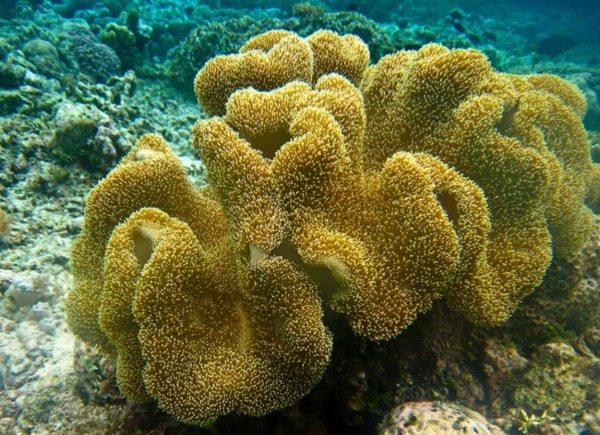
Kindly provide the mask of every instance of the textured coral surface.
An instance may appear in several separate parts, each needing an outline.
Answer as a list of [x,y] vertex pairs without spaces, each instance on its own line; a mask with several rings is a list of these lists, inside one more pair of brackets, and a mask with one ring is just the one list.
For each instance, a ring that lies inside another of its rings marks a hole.
[[[208,193],[197,192],[187,180],[183,169],[162,138],[148,134],[142,137],[116,170],[95,189],[88,199],[88,210],[98,218],[86,220],[83,233],[72,251],[77,284],[68,301],[69,323],[76,334],[117,356],[117,379],[123,394],[132,400],[142,401],[154,396],[160,405],[184,421],[203,423],[234,410],[252,415],[258,415],[294,402],[308,392],[321,376],[329,357],[331,337],[321,321],[322,309],[314,285],[298,267],[281,257],[265,259],[252,267],[238,255],[229,235],[221,209]],[[90,256],[89,250],[101,249],[105,254]]]
[[183,168],[162,137],[145,135],[112,173],[95,188],[88,199],[84,226],[73,251],[74,287],[67,304],[70,327],[80,337],[116,357],[119,388],[132,400],[156,399],[161,407],[182,421],[203,424],[232,411],[257,416],[293,403],[317,385],[328,362],[332,341],[323,307],[344,314],[355,334],[379,341],[396,336],[439,298],[475,323],[495,326],[508,318],[522,299],[541,282],[553,254],[567,257],[577,252],[590,236],[593,213],[585,206],[599,195],[598,168],[589,158],[589,144],[581,122],[586,102],[575,87],[554,76],[516,76],[494,72],[485,56],[475,50],[451,50],[431,44],[415,52],[397,52],[368,67],[369,51],[359,38],[321,31],[305,39],[286,31],[272,31],[252,39],[236,55],[215,57],[198,74],[194,85],[199,102],[213,118],[199,121],[193,129],[195,146],[208,171],[210,186],[198,191],[188,182]]

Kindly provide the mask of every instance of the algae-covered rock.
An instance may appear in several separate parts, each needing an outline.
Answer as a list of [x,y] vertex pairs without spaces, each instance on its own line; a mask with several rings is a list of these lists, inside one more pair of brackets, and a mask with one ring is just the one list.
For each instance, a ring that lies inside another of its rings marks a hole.
[[29,62],[30,62],[35,66],[39,73],[52,77],[59,77],[61,73],[61,63],[59,58],[59,54],[55,46],[51,43],[42,39],[33,39],[23,46],[23,52]]
[[113,402],[124,402],[124,398],[119,393],[117,388],[116,379],[115,364],[111,359],[101,355],[97,348],[89,346],[80,341],[76,341],[74,353],[74,369],[76,377],[75,393],[87,404],[98,404],[102,405]]
[[26,68],[22,61],[23,59],[11,52],[4,60],[0,61],[0,88],[9,89],[17,89],[24,81],[26,72]]
[[500,435],[505,433],[498,427],[488,422],[482,415],[475,411],[458,405],[440,402],[409,402],[396,407],[386,416],[381,424],[382,428],[380,435],[422,434],[427,435],[461,435],[465,434],[480,435]]
[[12,220],[11,216],[5,211],[1,209],[0,210],[0,237],[2,237],[9,233],[10,228],[10,224]]
[[524,374],[518,387],[515,392],[515,405],[529,414],[547,414],[550,420],[557,424],[567,433],[600,433],[600,360],[591,355],[583,355],[568,344],[563,342],[554,342],[540,346],[532,358],[531,368]]
[[100,38],[103,43],[114,49],[121,62],[123,69],[125,70],[133,68],[141,60],[144,47],[149,40],[152,29],[147,26],[141,25],[138,12],[134,10],[126,14],[126,25],[120,25],[112,22],[108,24],[100,34]]
[[100,38],[102,42],[114,49],[124,68],[127,69],[131,67],[136,54],[135,46],[136,42],[135,35],[126,26],[122,26],[114,23],[109,23],[105,29],[101,33]]
[[486,386],[488,390],[488,395],[495,398],[502,397],[515,384],[522,374],[529,367],[529,361],[521,355],[513,343],[507,342],[503,342],[500,340],[488,339],[483,343],[482,367],[486,382]]
[[24,103],[23,99],[18,91],[11,90],[5,91],[0,89],[0,116],[5,116],[17,112]]
[[64,103],[59,109],[55,117],[57,128],[50,145],[58,159],[66,163],[75,161],[79,163],[85,168],[91,171],[106,172],[116,163],[117,159],[123,156],[128,146],[127,142],[122,138],[119,132],[113,125],[109,117],[94,106],[75,103]]
[[53,5],[53,9],[58,13],[65,17],[73,17],[76,11],[84,9],[91,8],[94,4],[96,0],[64,0],[58,4]]
[[[35,273],[25,274],[18,274],[5,270],[0,270],[0,288],[5,295],[17,307],[30,307],[41,301],[49,300],[51,296],[51,292],[47,276]],[[7,287],[5,292],[3,287]]]

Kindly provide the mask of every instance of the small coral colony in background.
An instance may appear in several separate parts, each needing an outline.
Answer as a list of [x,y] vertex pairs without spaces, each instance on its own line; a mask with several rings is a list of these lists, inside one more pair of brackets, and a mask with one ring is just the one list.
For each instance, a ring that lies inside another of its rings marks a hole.
[[494,326],[506,320],[521,301],[539,285],[553,256],[568,257],[579,251],[592,232],[593,214],[587,206],[600,195],[599,168],[591,162],[589,144],[581,121],[587,105],[578,88],[553,75],[521,76],[496,72],[481,52],[429,44],[414,52],[396,52],[369,66],[369,49],[359,38],[321,30],[304,39],[289,31],[271,31],[250,39],[238,54],[213,58],[195,77],[195,90],[199,103],[212,118],[198,121],[193,130],[195,148],[208,170],[209,187],[197,190],[188,180],[182,165],[161,136],[145,135],[113,171],[89,194],[82,234],[78,237],[72,255],[74,285],[67,302],[68,321],[76,335],[116,359],[118,385],[130,401],[157,400],[160,407],[181,421],[203,425],[231,412],[258,416],[292,404],[311,391],[324,374],[336,339],[326,326],[325,311],[341,312],[356,335],[379,342],[397,336],[437,299],[476,324]]

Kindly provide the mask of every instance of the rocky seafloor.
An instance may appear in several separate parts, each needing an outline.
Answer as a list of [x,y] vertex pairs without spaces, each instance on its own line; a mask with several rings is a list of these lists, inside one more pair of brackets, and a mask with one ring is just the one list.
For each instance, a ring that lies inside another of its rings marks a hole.
[[[475,47],[485,52],[497,68],[511,72],[553,72],[578,84],[588,99],[587,126],[595,155],[600,150],[600,48],[584,38],[569,49],[553,54],[531,47],[550,35],[548,28],[586,28],[587,20],[564,15],[555,22],[534,12],[518,14],[500,4],[493,16],[437,7],[434,21],[422,7],[399,6],[388,22],[379,23],[328,1],[327,6],[264,4],[262,9],[247,10],[235,2],[162,2],[153,9],[149,2],[89,1],[11,2],[0,17],[0,434],[81,433],[205,433],[204,429],[179,424],[151,404],[127,404],[116,389],[113,363],[76,340],[65,325],[64,298],[70,287],[69,249],[81,228],[86,195],[143,133],[162,133],[182,160],[194,184],[205,184],[202,164],[192,152],[190,128],[203,114],[191,95],[190,76],[214,55],[234,51],[249,37],[276,26],[307,34],[321,27],[358,34],[368,43],[374,57],[436,41],[452,47]],[[445,433],[600,433],[600,231],[575,259],[553,263],[541,288],[529,296],[507,324],[495,329],[478,329],[450,313],[441,303],[398,338],[382,344],[343,339],[347,331],[337,331],[332,362],[320,385],[297,405],[258,419],[234,416],[221,419],[209,430],[213,433]]]

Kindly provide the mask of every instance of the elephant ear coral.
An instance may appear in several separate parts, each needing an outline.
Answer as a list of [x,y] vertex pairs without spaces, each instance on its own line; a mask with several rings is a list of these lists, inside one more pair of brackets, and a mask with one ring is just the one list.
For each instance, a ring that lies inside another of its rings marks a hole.
[[[581,121],[585,111],[585,100],[576,87],[557,77],[545,75],[517,76],[495,72],[482,54],[473,50],[451,50],[431,44],[414,53],[402,52],[386,57],[367,71],[362,87],[368,121],[364,147],[374,168],[380,167],[398,150],[431,154],[457,170],[478,185],[486,196],[492,228],[487,247],[487,273],[468,272],[472,279],[459,279],[449,289],[448,304],[478,323],[496,324],[508,317],[517,304],[541,282],[552,256],[571,256],[580,249],[591,234],[592,213],[585,201],[592,203],[597,195],[598,165],[591,163],[588,140]],[[468,300],[473,288],[486,286],[489,303],[504,300],[504,314],[491,318],[483,312],[474,312]]]
[[[71,254],[74,282],[74,289],[67,298],[67,314],[70,328],[79,336],[89,343],[100,346],[104,351],[113,354],[116,348],[98,322],[104,278],[103,267],[107,244],[115,227],[126,219],[134,212],[144,207],[157,207],[173,216],[188,222],[197,230],[207,220],[216,222],[215,233],[223,233],[225,228],[215,216],[215,208],[208,205],[208,200],[194,189],[189,181],[181,164],[162,138],[155,135],[144,135],[138,142],[134,148],[108,176],[89,195],[86,205],[86,212],[82,234],[77,238]],[[202,235],[202,242],[211,243],[201,231],[196,231]]]
[[341,36],[329,31],[318,31],[305,40],[292,32],[281,30],[274,30],[252,38],[241,48],[238,54],[225,56],[218,56],[206,63],[196,76],[194,83],[194,89],[199,103],[209,115],[224,116],[228,99],[235,91],[251,87],[259,91],[269,91],[293,81],[301,81],[307,83],[316,83],[321,76],[332,73],[338,73],[357,85],[361,82],[369,62],[369,49],[358,37],[351,35]]
[[200,103],[210,115],[224,115],[227,100],[230,95],[237,90],[252,86],[260,90],[272,89],[294,80],[300,80],[310,83],[312,79],[313,61],[313,56],[308,43],[291,32],[280,30],[267,32],[252,39],[240,49],[240,53],[232,56],[219,56],[209,61],[195,78],[194,89]]
[[[469,177],[484,190],[494,219],[516,228],[522,225],[533,225],[532,232],[547,228],[553,240],[545,242],[559,256],[571,256],[581,248],[591,233],[591,212],[584,203],[594,201],[599,167],[591,162],[589,144],[582,122],[586,105],[584,97],[575,86],[557,77],[548,75],[519,76],[495,72],[483,54],[473,50],[450,50],[437,45],[429,45],[416,52],[401,52],[384,57],[367,71],[361,89],[364,96],[368,122],[365,140],[365,149],[374,167],[379,167],[398,150],[430,153]],[[545,267],[540,263],[537,274],[539,279],[531,281],[531,290],[543,275]]]
[[[332,273],[340,285],[329,289],[331,307],[346,314],[356,333],[375,340],[392,338],[412,323],[418,314],[429,309],[433,300],[439,298],[455,274],[461,259],[466,259],[468,250],[478,241],[474,235],[484,236],[488,224],[485,212],[485,201],[479,189],[467,180],[431,157],[399,153],[389,160],[381,172],[370,174],[360,173],[353,168],[344,146],[343,136],[333,117],[322,110],[307,108],[299,114],[289,128],[295,138],[283,147],[273,164],[291,222],[293,240],[305,264]],[[458,204],[457,210],[446,210],[450,204]],[[453,211],[458,214],[450,218],[447,214]],[[446,200],[442,200],[442,192],[446,192]]]
[[356,334],[375,340],[394,338],[439,299],[475,323],[491,327],[507,319],[522,299],[540,283],[553,255],[568,256],[579,250],[590,234],[592,213],[586,206],[600,195],[600,170],[590,160],[589,145],[581,120],[586,104],[577,88],[554,76],[517,76],[495,72],[484,55],[474,50],[450,50],[432,43],[415,52],[397,52],[368,67],[368,49],[358,38],[320,31],[305,39],[286,31],[272,31],[252,39],[234,56],[220,56],[207,63],[194,80],[198,100],[212,118],[199,121],[193,128],[194,144],[206,167],[210,186],[198,191],[189,183],[182,166],[161,136],[146,135],[88,198],[83,230],[72,251],[74,286],[67,299],[68,325],[81,338],[117,358],[118,385],[130,400],[156,399],[161,407],[182,421],[204,425],[230,411],[259,416],[297,401],[319,381],[329,361],[332,339],[323,319],[323,305],[344,314]]
[[[323,52],[347,53],[344,40],[319,31],[307,38],[313,51],[313,87],[295,82],[270,89],[241,89],[231,93],[223,117],[199,122],[194,129],[196,146],[209,169],[209,178],[224,174],[241,182],[224,196],[223,184],[214,178],[215,189],[226,205],[229,199],[253,192],[252,197],[266,196],[291,237],[291,244],[307,268],[328,268],[338,283],[323,291],[334,308],[347,314],[356,332],[374,339],[393,337],[438,297],[476,323],[495,326],[508,318],[520,301],[540,283],[554,253],[565,256],[577,251],[590,234],[591,212],[583,202],[597,194],[597,166],[591,163],[588,144],[581,122],[585,105],[579,92],[565,81],[547,76],[518,77],[494,72],[485,56],[474,50],[449,50],[433,43],[416,52],[398,52],[352,77],[343,56],[332,55],[342,73],[361,86],[358,93],[349,90],[355,87],[331,67],[318,66]],[[235,154],[236,160],[247,153],[259,159],[232,172],[231,162],[221,157]],[[269,189],[255,189],[259,166],[269,181]],[[413,214],[395,210],[406,195],[405,209],[414,209]],[[243,213],[251,213],[250,202],[241,201]],[[203,69],[197,80],[206,80],[211,70]]]
[[152,252],[136,284],[133,313],[139,327],[138,337],[145,363],[143,378],[148,391],[161,407],[183,421],[196,424],[204,424],[233,411],[250,415],[260,415],[293,403],[307,393],[320,378],[329,358],[331,339],[321,320],[322,314],[319,298],[307,276],[281,257],[264,259],[251,268],[236,266],[236,256],[228,239],[212,249],[204,249],[187,225],[155,209],[141,209],[116,229],[111,242],[120,243],[120,233],[138,232],[148,245],[152,245]]
[[[292,245],[317,282],[331,284],[326,275],[333,274],[339,284],[323,291],[332,307],[347,314],[355,332],[373,339],[390,338],[414,321],[418,313],[425,311],[453,280],[462,258],[461,270],[474,266],[484,251],[483,245],[489,229],[486,204],[480,189],[449,168],[444,172],[433,157],[421,156],[419,162],[409,154],[391,159],[383,173],[364,171],[362,143],[366,123],[361,95],[351,83],[336,73],[321,78],[312,90],[307,84],[294,82],[269,92],[260,92],[250,89],[237,91],[230,97],[224,117],[199,122],[194,129],[197,147],[209,171],[209,177],[225,209],[235,210],[234,216],[264,215],[264,208],[258,210],[252,203],[258,198],[268,198],[290,234]],[[269,189],[260,188],[264,179],[269,180]],[[234,185],[220,180],[236,180]],[[253,200],[242,200],[248,194]]]
[[240,234],[240,250],[270,253],[283,243],[286,230],[286,218],[278,194],[278,187],[272,173],[271,161],[278,151],[280,146],[289,140],[289,124],[296,113],[303,107],[312,106],[326,107],[339,117],[341,127],[348,138],[347,145],[355,160],[360,160],[360,148],[365,121],[361,109],[361,98],[356,88],[339,75],[325,76],[318,82],[314,91],[307,83],[293,82],[272,92],[265,93],[247,89],[236,92],[229,100],[225,117],[199,122],[194,129],[202,160],[209,169],[208,177],[232,227]]
[[314,285],[304,271],[281,257],[264,258],[254,264],[239,253],[221,207],[213,198],[210,191],[198,191],[187,181],[183,168],[161,137],[149,135],[143,137],[118,167],[94,189],[88,200],[84,229],[73,250],[74,289],[70,292],[67,304],[69,324],[76,334],[117,357],[117,381],[122,392],[129,400],[140,401],[155,398],[161,407],[184,422],[206,424],[218,417],[233,411],[253,415],[260,415],[293,403],[307,393],[320,379],[329,359],[331,336],[323,324],[321,304]]
[[313,74],[313,83],[316,83],[321,77],[331,73],[336,73],[342,75],[352,83],[356,85],[360,85],[365,71],[369,65],[370,59],[370,54],[368,48],[359,37],[352,35],[341,36],[333,32],[325,30],[321,30],[314,33],[305,40],[310,44],[313,54],[314,61]]

